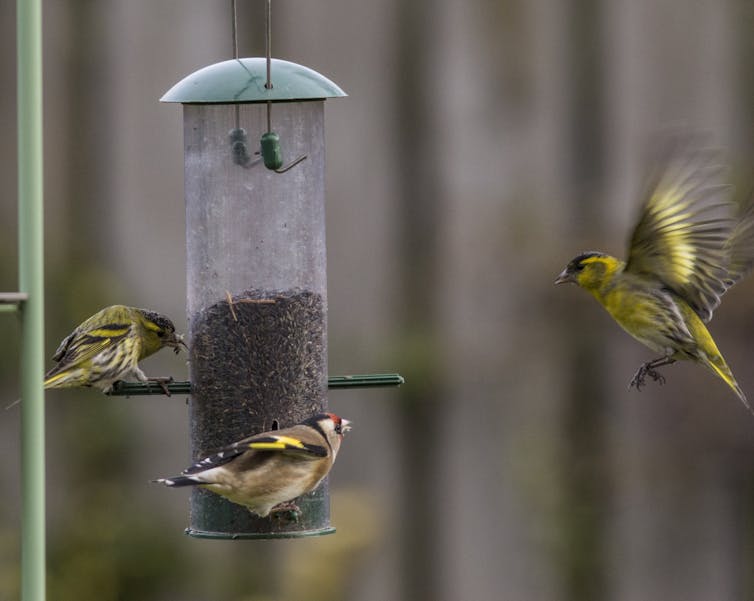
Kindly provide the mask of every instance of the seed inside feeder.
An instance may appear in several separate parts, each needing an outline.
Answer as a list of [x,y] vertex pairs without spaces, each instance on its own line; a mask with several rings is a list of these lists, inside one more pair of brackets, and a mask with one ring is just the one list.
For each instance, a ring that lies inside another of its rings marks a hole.
[[[192,438],[195,460],[247,436],[272,429],[277,425],[283,429],[324,410],[326,403],[327,379],[326,334],[326,310],[323,295],[310,291],[298,289],[283,291],[249,289],[238,295],[230,295],[191,317],[190,369],[192,385]],[[233,514],[232,521],[253,519],[244,507],[223,508]],[[226,501],[206,491],[196,490],[197,494],[208,495],[207,499],[216,509]],[[321,488],[309,495],[323,496]]]

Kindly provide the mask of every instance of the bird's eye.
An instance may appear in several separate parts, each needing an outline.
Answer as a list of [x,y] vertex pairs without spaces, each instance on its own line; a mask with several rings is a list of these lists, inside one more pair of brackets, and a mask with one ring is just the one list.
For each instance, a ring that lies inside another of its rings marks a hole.
[[158,337],[163,338],[165,337],[166,333],[164,330],[161,330],[157,332]]
[[574,266],[574,270],[577,271],[581,271],[584,269],[585,265],[584,263],[579,263]]
[[337,434],[342,434],[342,424],[340,423],[336,423],[334,429]]

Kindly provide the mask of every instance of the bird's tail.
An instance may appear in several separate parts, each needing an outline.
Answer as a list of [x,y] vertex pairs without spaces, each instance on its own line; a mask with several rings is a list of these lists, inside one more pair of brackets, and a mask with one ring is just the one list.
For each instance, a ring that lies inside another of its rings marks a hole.
[[[45,389],[52,388],[58,388],[62,386],[58,382],[63,378],[65,374],[61,373],[51,376],[50,377],[48,372],[45,376],[44,387]],[[14,401],[5,407],[6,411],[17,405],[21,402],[20,398]]]
[[745,395],[735,379],[730,369],[722,356],[719,355],[711,359],[707,359],[705,362],[735,393],[742,402],[751,413],[754,414],[754,412]]
[[155,479],[151,482],[164,484],[169,487],[175,487],[194,486],[202,484],[202,482],[194,476],[175,476],[177,477]]
[[72,377],[72,373],[68,371],[61,371],[56,373],[52,370],[45,375],[44,386],[45,389],[54,388],[58,388],[73,387],[80,383],[80,378],[75,381]]

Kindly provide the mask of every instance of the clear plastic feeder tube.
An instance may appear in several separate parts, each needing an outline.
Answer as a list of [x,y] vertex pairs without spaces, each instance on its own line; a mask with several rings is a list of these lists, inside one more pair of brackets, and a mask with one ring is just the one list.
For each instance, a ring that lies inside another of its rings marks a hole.
[[[185,183],[187,254],[187,303],[192,391],[190,403],[192,455],[195,460],[251,434],[287,427],[327,408],[327,319],[324,170],[324,101],[281,102],[272,105],[272,130],[278,134],[285,164],[305,155],[305,159],[283,174],[267,169],[257,158],[261,137],[267,130],[267,104],[184,104]],[[202,489],[193,490],[189,534],[206,537],[241,538],[309,535],[331,531],[326,483],[296,502],[301,511],[298,521],[256,517],[243,507]],[[249,163],[239,165],[238,129],[245,130]]]

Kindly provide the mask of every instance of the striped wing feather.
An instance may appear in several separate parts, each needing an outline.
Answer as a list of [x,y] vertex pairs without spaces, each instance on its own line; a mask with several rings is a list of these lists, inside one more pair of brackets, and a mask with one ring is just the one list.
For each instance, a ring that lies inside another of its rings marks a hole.
[[720,297],[730,285],[731,273],[731,251],[730,242],[736,229],[736,204],[732,201],[730,187],[724,183],[725,172],[714,153],[708,150],[694,150],[695,144],[688,138],[675,137],[659,162],[659,168],[651,184],[630,242],[626,271],[659,280],[667,287],[687,302],[704,321],[708,321],[720,301]]
[[314,458],[325,457],[328,451],[323,446],[308,444],[294,437],[282,435],[273,435],[265,433],[247,438],[228,446],[185,469],[181,474],[188,475],[198,473],[210,468],[226,464],[237,457],[250,451],[257,451],[253,454],[258,457],[259,461],[264,461],[278,453],[292,454],[304,457]]
[[45,375],[48,378],[73,366],[80,365],[95,358],[96,356],[118,344],[129,335],[132,327],[127,324],[108,324],[89,331],[81,330],[76,330],[63,341],[53,357],[58,363]]

